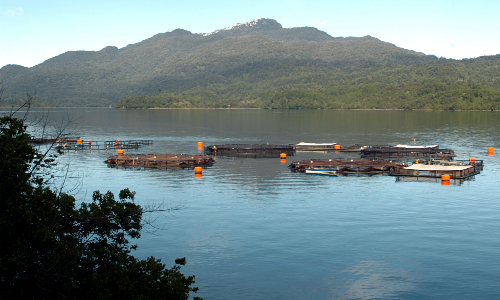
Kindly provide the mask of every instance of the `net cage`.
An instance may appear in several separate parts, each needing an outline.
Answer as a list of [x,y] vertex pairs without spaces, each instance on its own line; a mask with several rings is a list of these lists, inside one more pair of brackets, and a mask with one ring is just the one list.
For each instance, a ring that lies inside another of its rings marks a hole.
[[209,165],[213,163],[212,157],[204,155],[169,154],[133,154],[131,155],[119,155],[111,156],[105,161],[108,165],[123,166],[133,166],[156,167],[191,167],[205,165]]
[[288,156],[294,155],[295,151],[293,146],[289,145],[279,145],[257,144],[224,144],[222,145],[212,145],[205,147],[205,154],[212,155],[216,155],[244,157],[280,157],[280,154],[284,153]]
[[363,159],[345,159],[341,160],[333,159],[313,159],[309,160],[305,160],[293,162],[288,166],[295,172],[305,172],[306,169],[327,169],[336,168],[338,173],[385,173],[393,171],[397,167],[407,166],[402,162],[377,160]]

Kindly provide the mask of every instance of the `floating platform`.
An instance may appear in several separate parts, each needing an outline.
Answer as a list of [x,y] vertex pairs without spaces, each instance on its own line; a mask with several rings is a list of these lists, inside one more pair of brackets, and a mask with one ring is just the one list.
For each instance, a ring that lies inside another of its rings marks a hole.
[[392,172],[397,167],[408,166],[401,162],[374,160],[365,159],[349,160],[351,159],[344,160],[326,159],[328,160],[313,159],[311,160],[307,160],[292,162],[289,166],[294,172],[305,172],[309,169],[319,170],[324,169],[336,169],[338,174],[354,174],[363,173],[367,174],[386,173]]
[[153,168],[162,167],[185,168],[212,164],[213,160],[210,156],[200,155],[172,154],[135,154],[131,155],[119,155],[111,156],[104,162],[111,166],[139,166]]
[[84,142],[81,140],[74,142],[62,142],[55,145],[56,149],[61,150],[105,150],[103,151],[122,149],[137,149],[143,146],[153,144],[153,140],[143,140],[105,141],[90,141]]
[[411,145],[397,145],[395,146],[365,146],[360,149],[361,157],[366,158],[380,157],[391,158],[432,158],[452,160],[455,155],[454,150],[444,149],[440,149],[438,145],[421,146]]
[[335,143],[309,143],[301,142],[297,144],[289,144],[297,151],[331,151],[340,150],[341,148],[339,144]]
[[269,157],[270,158],[276,158],[280,157],[280,153],[284,153],[288,156],[293,156],[296,150],[290,145],[278,145],[256,144],[224,144],[222,145],[213,145],[205,147],[205,154],[212,155],[231,156],[236,157],[259,158]]
[[462,161],[446,162],[425,163],[416,163],[410,166],[404,167],[397,167],[391,175],[398,176],[425,177],[440,178],[443,175],[449,175],[451,179],[464,179],[479,174],[483,166],[483,160],[476,161]]

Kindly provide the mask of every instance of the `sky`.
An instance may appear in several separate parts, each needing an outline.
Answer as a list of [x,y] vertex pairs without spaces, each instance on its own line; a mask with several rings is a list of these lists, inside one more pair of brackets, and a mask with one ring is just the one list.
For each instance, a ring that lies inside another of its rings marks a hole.
[[134,44],[160,33],[172,31],[179,28],[195,33],[207,33],[260,18],[274,19],[286,28],[301,27],[314,27],[334,37],[360,37],[369,35],[402,48],[446,58],[461,59],[500,54],[500,1],[492,0],[462,1],[436,0],[432,1],[378,0],[253,0],[249,1],[233,0],[144,0],[140,1],[96,0],[75,1],[71,0],[0,0],[0,68],[8,64],[15,64],[31,67],[65,52],[79,50],[98,51],[107,46],[125,47],[129,44]]

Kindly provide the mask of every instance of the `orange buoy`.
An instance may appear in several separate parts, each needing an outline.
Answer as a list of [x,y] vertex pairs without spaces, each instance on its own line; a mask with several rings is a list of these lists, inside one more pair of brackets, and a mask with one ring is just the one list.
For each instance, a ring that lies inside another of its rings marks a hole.
[[198,142],[198,148],[203,148],[203,142]]
[[475,165],[476,159],[475,158],[469,158],[469,163],[473,165],[474,163]]
[[123,155],[124,154],[124,150],[120,149],[118,151],[118,155]]
[[442,181],[450,181],[450,175],[447,175],[445,174],[441,176]]
[[80,144],[84,141],[81,140],[77,140],[77,143]]
[[337,150],[341,149],[341,146],[339,144],[335,144],[337,145],[334,145],[334,149]]
[[286,153],[281,153],[280,156],[281,159],[286,159],[287,155]]
[[488,155],[493,155],[494,153],[494,148],[490,147],[489,149],[488,147]]
[[195,170],[195,174],[201,174],[202,172],[202,167],[195,167],[194,170]]

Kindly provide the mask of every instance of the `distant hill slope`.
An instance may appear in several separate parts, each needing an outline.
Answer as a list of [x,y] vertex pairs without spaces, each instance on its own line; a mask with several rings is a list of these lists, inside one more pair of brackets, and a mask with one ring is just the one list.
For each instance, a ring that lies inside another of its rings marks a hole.
[[[260,19],[244,24],[240,24],[208,34],[196,34],[180,29],[156,35],[139,43],[119,49],[109,46],[99,51],[73,51],[64,53],[31,68],[9,65],[0,69],[0,78],[4,79],[3,101],[19,99],[27,92],[36,92],[39,105],[62,106],[102,106],[115,105],[128,108],[155,107],[228,107],[299,108],[424,108],[447,109],[497,109],[500,86],[499,57],[495,56],[460,61],[443,59],[404,49],[369,36],[358,38],[335,38],[315,28],[284,28],[273,19]],[[449,97],[462,101],[464,93],[473,93],[467,107],[436,104],[432,108],[426,104]]]

